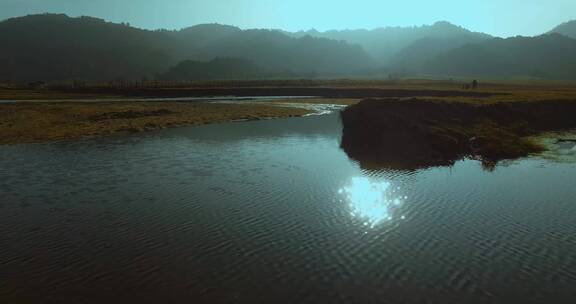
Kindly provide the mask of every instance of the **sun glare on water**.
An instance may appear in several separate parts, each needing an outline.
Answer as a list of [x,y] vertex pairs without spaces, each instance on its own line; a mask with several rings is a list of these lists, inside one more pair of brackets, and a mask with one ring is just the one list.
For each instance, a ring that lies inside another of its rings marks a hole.
[[400,216],[398,211],[408,197],[401,197],[397,192],[398,188],[394,188],[390,182],[384,181],[373,181],[365,177],[353,177],[349,185],[339,190],[340,194],[344,195],[350,208],[350,214],[355,218],[362,220],[364,225],[373,228],[380,224],[393,221],[399,219],[405,219],[405,216]]

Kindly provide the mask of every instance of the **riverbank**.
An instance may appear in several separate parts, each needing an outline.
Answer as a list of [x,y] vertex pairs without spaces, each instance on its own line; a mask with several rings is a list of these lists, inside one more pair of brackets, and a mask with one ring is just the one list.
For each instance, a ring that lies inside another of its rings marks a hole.
[[[320,80],[264,81],[236,81],[202,82],[163,87],[154,82],[122,86],[96,85],[82,88],[50,87],[34,90],[12,87],[0,87],[0,144],[40,142],[100,136],[122,132],[138,132],[164,128],[240,120],[251,120],[267,118],[300,116],[316,112],[311,106],[292,106],[299,103],[312,104],[355,105],[361,98],[366,101],[345,111],[343,115],[344,128],[343,145],[353,157],[379,150],[383,140],[396,143],[383,145],[386,149],[373,155],[377,158],[399,163],[398,167],[406,167],[401,162],[408,161],[407,166],[420,165],[450,164],[459,157],[472,156],[488,161],[522,156],[542,150],[542,146],[529,137],[543,131],[557,131],[554,127],[542,128],[539,121],[528,117],[529,112],[516,110],[524,107],[541,116],[551,115],[555,120],[559,114],[570,126],[575,120],[569,115],[574,109],[565,107],[564,102],[576,101],[576,87],[573,83],[553,82],[480,82],[480,88],[473,90],[462,90],[462,83],[467,81],[442,81]],[[502,111],[512,121],[508,122],[483,116],[491,110]],[[232,96],[233,104],[228,101],[209,103],[202,101],[216,97],[229,99],[225,96]],[[368,113],[363,121],[355,118],[361,112]],[[391,123],[397,124],[400,129],[387,129]],[[366,98],[378,98],[380,102],[372,102]],[[260,100],[250,100],[254,96]]]
[[365,100],[344,110],[342,114],[343,130],[342,147],[350,157],[357,160],[366,168],[383,167],[395,169],[414,169],[433,166],[453,165],[455,161],[467,157],[480,159],[488,169],[500,160],[517,158],[544,151],[545,147],[532,137],[544,132],[568,130],[576,128],[576,100],[508,102],[489,103],[485,104],[436,100],[415,99],[393,99]]
[[192,102],[194,103],[176,102],[137,102],[126,101],[122,102],[28,102],[0,104],[0,144],[16,144],[67,140],[108,135],[125,132],[140,132],[172,127],[186,126],[242,120],[254,120],[272,118],[301,116],[312,113],[310,109],[294,107],[281,106],[270,103],[247,103],[233,104]]

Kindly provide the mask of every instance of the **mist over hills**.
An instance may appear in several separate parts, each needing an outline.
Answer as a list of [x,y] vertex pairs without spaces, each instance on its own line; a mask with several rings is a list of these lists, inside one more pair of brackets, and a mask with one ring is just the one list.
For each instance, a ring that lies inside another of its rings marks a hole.
[[554,33],[533,37],[516,37],[504,39],[499,38],[490,40],[477,44],[470,44],[444,52],[425,63],[422,71],[432,74],[471,76],[516,77],[524,77],[558,79],[565,79],[576,78],[576,40],[562,35]]
[[556,33],[564,35],[576,39],[576,20],[572,21],[566,22],[558,26],[549,32],[552,33]]
[[485,41],[489,41],[489,39],[467,36],[453,36],[455,37],[443,38],[423,38],[415,41],[410,45],[398,51],[390,60],[388,66],[392,71],[401,72],[404,74],[416,74],[424,72],[424,67],[429,61],[433,61],[435,57],[440,55],[445,52],[470,44],[477,44]]
[[345,41],[349,43],[359,44],[378,61],[383,64],[390,64],[394,56],[403,49],[422,39],[431,39],[448,40],[461,45],[472,42],[477,42],[492,38],[492,36],[482,33],[473,32],[445,21],[439,21],[432,25],[428,25],[411,27],[386,27],[369,30],[336,30],[321,32],[313,30],[293,33],[294,36],[299,37],[307,35],[318,37]]
[[214,24],[202,24],[176,31],[161,30],[151,31],[89,17],[72,18],[65,15],[42,14],[9,19],[0,22],[0,81],[59,80],[81,80],[94,81],[156,79],[181,80],[270,78],[299,77],[303,78],[320,77],[376,76],[385,78],[389,74],[409,76],[425,75],[447,77],[520,77],[566,79],[576,79],[576,64],[572,54],[576,54],[576,21],[561,24],[546,35],[534,37],[495,38],[489,35],[470,31],[447,22],[438,22],[432,25],[416,27],[388,27],[371,30],[309,31],[292,33],[279,30],[252,29],[244,30],[234,26]]
[[359,72],[368,69],[375,64],[371,57],[359,46],[329,39],[306,36],[299,38],[290,37],[278,31],[261,29],[243,30],[233,27],[213,24],[196,26],[173,33],[173,36],[196,47],[200,55],[200,59],[212,59],[216,57],[234,57],[249,60],[272,70],[289,72],[297,74],[304,74],[315,73],[323,75],[336,74],[347,74]]
[[126,24],[116,24],[92,17],[71,18],[65,15],[43,14],[10,19],[0,23],[0,80],[25,80],[36,79],[51,80],[74,79],[93,80],[136,79],[153,77],[184,60],[196,60],[207,61],[220,57],[233,57],[251,61],[268,69],[279,70],[296,75],[318,74],[323,75],[354,73],[371,67],[374,63],[370,56],[360,47],[329,39],[305,37],[297,39],[272,30],[241,30],[235,27],[218,25],[201,25],[178,31],[152,31],[133,28]]

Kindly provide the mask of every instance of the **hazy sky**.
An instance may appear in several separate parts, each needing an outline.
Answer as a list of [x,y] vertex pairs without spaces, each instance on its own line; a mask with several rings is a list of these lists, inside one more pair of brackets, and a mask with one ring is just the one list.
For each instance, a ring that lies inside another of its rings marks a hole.
[[84,15],[94,16],[117,22],[128,22],[135,26],[154,29],[159,28],[177,29],[200,23],[210,23],[214,22],[239,26],[243,28],[279,28],[291,31],[314,28],[319,30],[355,28],[372,28],[384,26],[405,26],[429,24],[439,20],[446,20],[475,31],[480,31],[500,36],[529,35],[542,34],[560,23],[576,18],[576,0],[389,0],[0,0],[0,19],[42,12],[65,13],[73,16]]

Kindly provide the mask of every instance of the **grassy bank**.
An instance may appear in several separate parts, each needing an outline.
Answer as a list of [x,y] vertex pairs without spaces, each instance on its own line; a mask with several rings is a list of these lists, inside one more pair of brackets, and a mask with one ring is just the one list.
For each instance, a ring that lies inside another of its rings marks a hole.
[[[371,80],[262,80],[258,81],[222,81],[176,84],[172,86],[160,86],[155,82],[123,87],[107,86],[92,86],[81,88],[56,87],[34,90],[0,87],[0,100],[35,100],[44,102],[0,104],[0,144],[57,140],[106,135],[121,132],[136,132],[176,126],[192,125],[235,120],[306,115],[310,110],[264,104],[218,104],[163,102],[128,102],[138,97],[259,96],[319,96],[323,98],[299,100],[278,100],[274,103],[322,103],[354,105],[361,99],[377,97],[380,101],[365,101],[343,112],[344,129],[343,146],[353,157],[366,159],[372,154],[374,163],[386,158],[395,167],[405,167],[440,164],[449,164],[460,157],[471,156],[483,159],[487,163],[504,158],[512,158],[538,151],[542,148],[529,139],[540,132],[573,127],[572,106],[576,100],[576,86],[569,82],[539,82],[535,81],[499,82],[481,81],[477,90],[464,90],[461,85],[469,80],[451,81],[409,80],[393,81]],[[104,99],[111,96],[126,98],[126,102],[73,102],[82,99]],[[542,117],[552,117],[545,125]],[[554,121],[560,121],[563,125],[554,125]],[[59,103],[49,100],[66,100]]]
[[343,133],[342,146],[349,156],[360,161],[364,167],[384,167],[396,169],[413,169],[441,165],[449,165],[464,157],[472,157],[482,160],[487,167],[503,159],[511,159],[542,151],[543,147],[530,138],[543,132],[565,130],[576,127],[574,116],[576,109],[576,101],[568,100],[546,101],[504,102],[482,104],[478,103],[432,100],[416,99],[401,99],[365,100],[342,111]]
[[28,103],[0,104],[0,144],[13,144],[65,140],[106,135],[122,132],[138,132],[171,127],[194,125],[239,120],[255,120],[264,118],[301,116],[311,112],[305,109],[275,106],[271,104],[219,104],[197,103],[157,102],[127,102],[102,102]]
[[96,92],[90,93],[74,92],[63,90],[37,89],[20,89],[0,87],[0,100],[10,100],[14,101],[29,100],[33,101],[36,100],[74,100],[112,97],[112,96]]

